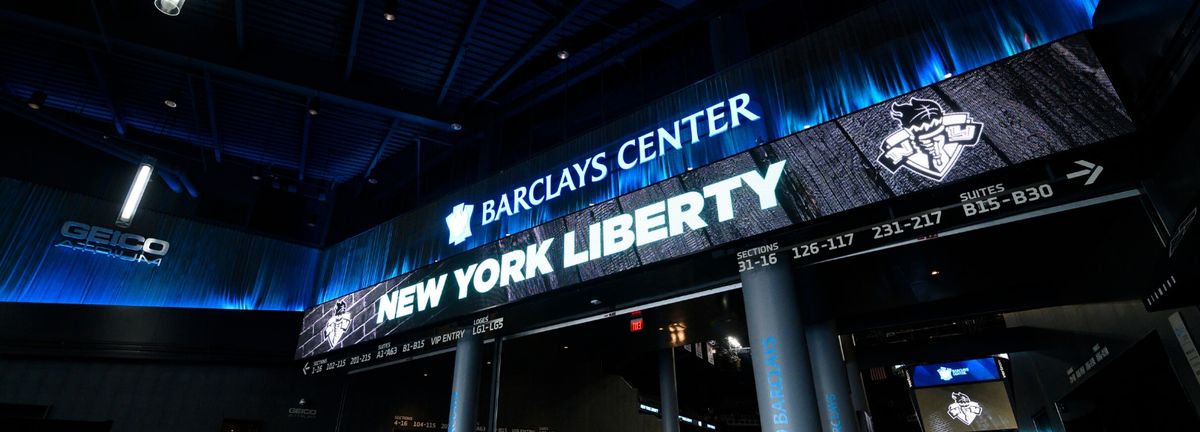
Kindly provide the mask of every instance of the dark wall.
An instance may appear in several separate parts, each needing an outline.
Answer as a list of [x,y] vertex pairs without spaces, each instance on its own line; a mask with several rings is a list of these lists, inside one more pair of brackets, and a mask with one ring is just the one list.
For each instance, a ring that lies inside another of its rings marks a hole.
[[[185,363],[149,361],[80,359],[76,360],[27,357],[5,357],[0,360],[0,403],[51,405],[49,419],[61,420],[113,421],[112,431],[218,431],[224,418],[263,421],[264,431],[302,431],[331,430],[336,418],[337,392],[326,392],[312,382],[299,380],[291,367]],[[305,408],[317,409],[317,419],[289,418],[288,409],[297,406],[299,396],[308,399]]]
[[[1139,301],[1130,301],[1057,307],[1004,314],[1009,327],[1023,326],[1053,331],[1061,336],[1056,346],[1018,353],[1011,353],[1014,399],[1014,408],[1021,428],[1033,428],[1032,417],[1040,410],[1045,410],[1061,432],[1063,424],[1053,403],[1061,400],[1073,391],[1104,372],[1104,367],[1115,361],[1127,350],[1144,337],[1158,338],[1170,362],[1160,366],[1169,368],[1182,387],[1192,409],[1200,415],[1200,386],[1167,319],[1175,310],[1148,313]],[[1080,379],[1072,383],[1065,372],[1070,368],[1077,368],[1093,356],[1094,345],[1108,348],[1110,354]],[[1194,338],[1200,334],[1200,309],[1193,307],[1178,310]],[[1130,412],[1130,416],[1143,415]]]
[[[332,430],[340,395],[342,382],[304,378],[291,359],[299,313],[285,312],[73,305],[0,303],[0,404],[51,405],[50,420],[113,421],[113,431],[217,431],[223,418],[262,420],[265,431]],[[306,398],[305,408],[318,410],[316,419],[289,418],[288,408],[298,407],[299,398]]]

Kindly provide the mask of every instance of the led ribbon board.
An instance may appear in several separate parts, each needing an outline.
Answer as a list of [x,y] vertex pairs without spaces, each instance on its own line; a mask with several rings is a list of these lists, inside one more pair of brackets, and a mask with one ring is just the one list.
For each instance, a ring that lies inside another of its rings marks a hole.
[[[955,181],[1128,133],[1133,128],[1102,68],[1083,38],[1077,36],[1025,53],[813,127],[528,229],[319,305],[306,312],[295,356],[303,358],[392,335],[415,327],[452,320],[474,312],[653,263],[696,253],[719,245]],[[460,219],[473,212],[476,204],[464,204],[458,211]],[[632,162],[633,145],[626,148],[626,162]],[[738,106],[726,99],[727,110]]]

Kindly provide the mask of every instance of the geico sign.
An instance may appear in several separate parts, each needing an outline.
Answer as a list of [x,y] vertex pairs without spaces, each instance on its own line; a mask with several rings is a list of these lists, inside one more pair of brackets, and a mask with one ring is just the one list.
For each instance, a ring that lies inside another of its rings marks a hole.
[[135,234],[74,221],[67,221],[61,226],[60,233],[64,239],[58,242],[55,246],[86,252],[99,254],[128,261],[140,262],[159,266],[163,257],[169,252],[170,245],[167,241]]

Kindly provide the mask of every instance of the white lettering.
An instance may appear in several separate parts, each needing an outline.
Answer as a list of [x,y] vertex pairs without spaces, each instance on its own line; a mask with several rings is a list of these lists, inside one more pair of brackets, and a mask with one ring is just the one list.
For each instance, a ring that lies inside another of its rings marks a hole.
[[666,209],[665,201],[659,201],[640,208],[636,209],[634,213],[634,222],[636,229],[636,245],[641,246],[668,238],[668,229],[663,226],[666,224],[666,218],[663,214]]
[[728,221],[733,218],[733,209],[732,205],[731,192],[741,186],[742,181],[740,177],[733,177],[705,186],[703,189],[704,196],[716,198],[718,220],[720,222]]

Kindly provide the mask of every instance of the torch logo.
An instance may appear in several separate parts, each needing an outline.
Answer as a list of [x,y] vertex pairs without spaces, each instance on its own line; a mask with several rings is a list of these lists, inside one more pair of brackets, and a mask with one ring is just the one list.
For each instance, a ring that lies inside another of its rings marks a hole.
[[965,112],[947,113],[936,101],[916,98],[911,98],[906,104],[895,102],[891,105],[891,115],[899,124],[901,128],[885,138],[881,145],[881,153],[877,160],[892,173],[904,168],[929,179],[939,182],[950,172],[966,148],[975,146],[979,142],[984,124],[974,121],[970,114]]
[[331,349],[336,347],[341,341],[349,329],[351,322],[351,315],[347,310],[345,302],[339,300],[335,306],[335,310],[333,316],[328,320],[324,329],[326,340]]

